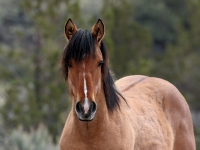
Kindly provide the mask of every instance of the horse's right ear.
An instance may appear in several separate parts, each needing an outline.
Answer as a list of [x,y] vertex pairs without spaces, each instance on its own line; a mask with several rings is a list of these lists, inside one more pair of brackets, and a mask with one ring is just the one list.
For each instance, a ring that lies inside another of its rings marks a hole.
[[77,27],[76,26],[72,21],[70,18],[66,23],[65,28],[65,35],[68,40],[70,40],[77,31]]

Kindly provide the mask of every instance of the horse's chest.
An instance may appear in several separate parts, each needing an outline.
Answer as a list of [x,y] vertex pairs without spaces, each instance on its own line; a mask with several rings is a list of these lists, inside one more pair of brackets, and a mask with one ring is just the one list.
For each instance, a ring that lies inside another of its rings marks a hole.
[[75,141],[72,143],[66,143],[66,145],[61,146],[60,150],[118,150],[116,149],[125,150],[130,150],[126,145],[120,144],[122,142],[114,142],[104,141],[100,141],[95,143],[91,142],[86,142],[88,143]]
[[[129,144],[131,143],[135,143],[129,139],[122,139],[121,133],[114,133],[113,135],[112,131],[106,131],[103,133],[97,134],[97,135],[91,138],[84,137],[70,138],[70,136],[66,138],[67,139],[61,141],[61,145],[60,150],[114,150],[118,149],[123,150],[131,150],[133,149],[133,145]],[[130,141],[130,143],[129,142],[127,141]],[[126,140],[126,142],[124,141]]]

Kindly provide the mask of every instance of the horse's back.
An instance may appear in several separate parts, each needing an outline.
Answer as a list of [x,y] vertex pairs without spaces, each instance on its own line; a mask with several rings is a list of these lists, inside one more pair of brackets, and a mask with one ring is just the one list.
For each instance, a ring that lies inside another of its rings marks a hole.
[[[170,83],[162,79],[144,76],[136,75],[138,76],[131,76],[125,77],[115,82],[118,89],[122,94],[125,98],[132,109],[140,111],[144,109],[149,109],[146,111],[154,111],[157,115],[161,128],[168,128],[168,132],[164,130],[166,129],[162,129],[163,136],[167,136],[166,140],[170,140],[174,150],[189,150],[187,149],[194,150],[195,148],[195,143],[193,129],[191,114],[187,103],[184,98],[177,89],[177,88]],[[165,142],[169,145],[167,141]],[[151,108],[146,107],[150,106]]]

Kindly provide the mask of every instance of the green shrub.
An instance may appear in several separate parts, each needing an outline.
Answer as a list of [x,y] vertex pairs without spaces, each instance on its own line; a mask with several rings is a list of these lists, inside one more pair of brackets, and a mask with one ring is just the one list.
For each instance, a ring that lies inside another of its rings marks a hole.
[[58,150],[58,145],[55,145],[50,137],[50,136],[46,127],[42,125],[41,125],[35,130],[31,130],[31,132],[27,132],[22,129],[22,127],[19,128],[14,130],[9,134],[8,135],[4,135],[3,142],[3,150]]

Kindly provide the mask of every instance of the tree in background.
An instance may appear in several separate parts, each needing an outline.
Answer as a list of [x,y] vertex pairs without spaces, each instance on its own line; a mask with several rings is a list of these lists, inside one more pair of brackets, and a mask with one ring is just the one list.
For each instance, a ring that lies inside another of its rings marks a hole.
[[108,48],[110,56],[109,56],[112,68],[117,77],[121,77],[125,75],[134,74],[144,74],[149,75],[151,70],[152,65],[150,60],[151,54],[152,41],[150,32],[145,27],[141,27],[135,20],[135,13],[134,9],[133,4],[128,1],[124,0],[118,1],[118,2],[110,0],[105,0],[103,5],[102,10],[103,19],[106,25],[106,31],[105,42]]
[[[1,54],[0,61],[5,65],[1,67],[1,73],[0,73],[2,85],[5,85],[6,93],[6,99],[5,104],[2,110],[4,122],[4,127],[8,129],[13,129],[22,124],[27,131],[31,127],[37,127],[42,121],[48,128],[50,133],[54,136],[54,141],[58,134],[62,131],[66,117],[62,118],[69,108],[67,100],[68,94],[66,85],[60,71],[59,63],[61,54],[66,42],[63,32],[64,30],[64,25],[68,17],[76,18],[80,23],[81,21],[79,9],[79,1],[69,1],[55,0],[45,1],[46,0],[35,1],[23,0],[19,3],[17,3],[18,9],[16,12],[15,20],[10,19],[18,25],[18,29],[12,29],[17,27],[12,24],[8,24],[13,31],[13,35],[19,39],[16,45],[14,42],[11,47],[5,43],[6,47],[1,47]],[[26,21],[26,23],[21,24],[18,20],[22,19]]]
[[136,19],[138,23],[142,26],[147,27],[151,32],[153,37],[154,49],[154,50],[158,52],[162,52],[164,51],[167,44],[176,40],[175,38],[176,30],[176,24],[177,20],[176,16],[165,3],[166,0],[154,0],[150,1],[146,0],[139,1],[141,0],[134,0],[132,3],[134,4],[136,15]]

